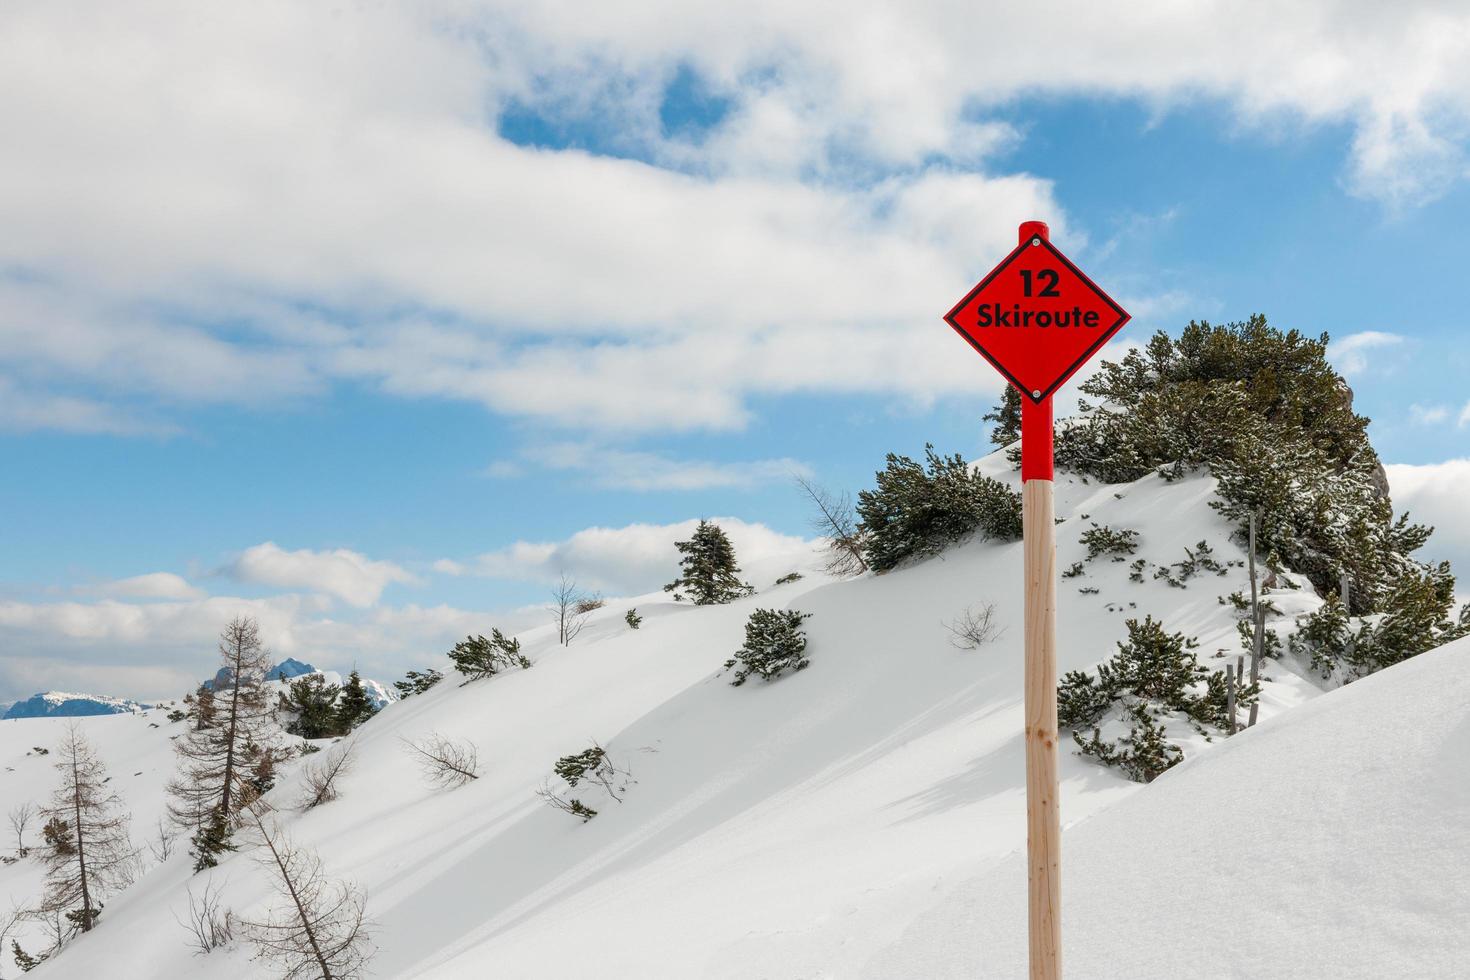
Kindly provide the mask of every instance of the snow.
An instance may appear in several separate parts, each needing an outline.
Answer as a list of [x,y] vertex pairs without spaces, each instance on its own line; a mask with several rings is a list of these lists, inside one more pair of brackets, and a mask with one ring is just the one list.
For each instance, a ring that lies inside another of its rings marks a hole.
[[[608,605],[568,649],[557,646],[549,625],[520,634],[534,667],[461,686],[452,670],[435,689],[390,705],[356,734],[357,766],[341,780],[341,798],[306,814],[283,813],[290,834],[367,891],[379,952],[371,967],[381,977],[791,978],[1017,976],[1024,942],[1024,806],[1021,704],[1020,545],[975,541],[890,575],[832,582],[814,555],[797,583],[765,586],[790,568],[746,569],[762,593],[727,606],[695,608],[658,593]],[[1465,917],[1465,745],[1470,707],[1462,646],[1321,696],[1319,684],[1290,661],[1270,664],[1260,727],[1228,742],[1175,731],[1188,762],[1145,788],[1065,751],[1061,760],[1069,976],[1346,976],[1404,953],[1430,977],[1470,947],[1453,916]],[[1087,668],[1112,655],[1128,618],[1150,614],[1199,639],[1202,663],[1239,653],[1234,610],[1218,598],[1247,586],[1243,567],[1190,580],[1186,589],[1128,581],[1128,563],[1099,560],[1060,584],[1060,669]],[[31,976],[246,978],[263,975],[244,945],[194,958],[175,919],[186,903],[187,858],[179,855],[109,902],[99,927]],[[1064,478],[1057,488],[1059,567],[1086,557],[1077,536],[1093,522],[1139,530],[1139,556],[1165,565],[1205,538],[1221,562],[1245,557],[1208,503],[1214,483],[1205,477],[1110,486]],[[175,726],[154,713],[84,720],[136,814],[135,839],[160,812]],[[720,666],[739,646],[750,611],[775,605],[808,611],[808,670],[734,689]],[[580,787],[570,793],[601,812],[585,825],[535,797],[556,760],[597,740],[634,778],[621,803]],[[41,799],[51,786],[48,761],[24,753],[54,740],[60,722],[0,725],[0,799]],[[401,742],[433,732],[476,743],[482,778],[449,792],[428,787]],[[267,878],[240,852],[210,872],[237,913],[254,914],[268,897]],[[955,649],[944,623],[982,602],[993,602],[1004,634],[980,650]],[[30,860],[0,868],[0,900],[32,901],[40,873]],[[286,807],[300,787],[288,766],[274,797]],[[1431,787],[1430,772],[1456,774],[1459,788]],[[1003,459],[989,458],[986,471],[1015,482]],[[636,632],[622,622],[629,605],[646,617]],[[1293,608],[1316,608],[1307,590],[1291,595]]]
[[40,692],[25,700],[15,702],[7,707],[0,720],[47,717],[74,717],[137,712],[151,706],[133,700],[101,695],[55,691]]

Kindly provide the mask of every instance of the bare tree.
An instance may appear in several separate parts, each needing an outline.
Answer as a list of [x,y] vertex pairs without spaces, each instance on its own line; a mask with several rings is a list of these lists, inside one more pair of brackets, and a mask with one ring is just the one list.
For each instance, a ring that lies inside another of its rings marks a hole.
[[63,779],[42,814],[51,826],[65,829],[56,837],[56,843],[42,853],[47,872],[42,909],[61,913],[84,933],[91,930],[101,910],[101,899],[110,892],[126,887],[132,878],[135,853],[128,836],[129,817],[117,796],[105,788],[110,777],[75,723],[70,724],[58,750],[60,758],[55,767]]
[[190,934],[189,944],[197,955],[205,955],[232,942],[234,930],[237,920],[232,910],[223,907],[223,885],[212,881],[206,881],[202,893],[196,896],[191,887],[187,889],[188,905],[187,918],[174,917]]
[[454,741],[431,731],[420,743],[401,738],[402,743],[415,755],[422,771],[431,784],[444,789],[456,788],[478,778],[479,774],[478,752],[475,746],[470,741]]
[[277,962],[284,980],[350,980],[364,975],[364,968],[373,951],[365,920],[365,895],[349,882],[328,879],[317,854],[294,845],[274,822],[255,809],[245,811],[263,846],[259,860],[275,877],[279,903],[262,919],[241,922],[262,958]]
[[28,801],[10,809],[8,816],[10,826],[16,840],[16,852],[18,858],[25,858],[29,852],[24,843],[24,837],[30,823],[35,817],[37,810],[34,804]]
[[169,829],[163,818],[159,818],[156,824],[155,835],[147,841],[149,851],[157,862],[161,864],[167,861],[174,851],[175,837],[169,833]]
[[809,525],[826,541],[827,573],[838,576],[850,576],[865,572],[869,569],[863,554],[864,536],[855,515],[851,499],[845,492],[835,496],[824,488],[798,475],[794,480],[810,501],[816,512]]
[[325,753],[320,761],[305,766],[303,771],[304,789],[299,805],[302,810],[309,810],[336,799],[338,795],[336,782],[338,777],[350,771],[355,761],[354,751],[355,739],[338,743]]
[[585,593],[580,590],[575,580],[563,573],[553,591],[553,609],[558,629],[558,642],[566,647],[582,630],[589,615],[606,604],[596,593]]
[[263,647],[255,620],[236,617],[221,632],[219,651],[223,669],[218,676],[228,688],[212,692],[212,724],[197,728],[175,742],[181,772],[169,783],[169,813],[177,825],[192,834],[196,871],[217,864],[217,854],[229,849],[237,812],[260,793],[260,771],[249,756],[248,747],[262,745],[273,721],[270,692],[264,677],[271,665],[269,653]]
[[994,620],[994,603],[986,603],[979,607],[969,606],[952,622],[945,624],[951,635],[951,643],[958,648],[973,650],[993,640],[1000,635],[1002,629]]

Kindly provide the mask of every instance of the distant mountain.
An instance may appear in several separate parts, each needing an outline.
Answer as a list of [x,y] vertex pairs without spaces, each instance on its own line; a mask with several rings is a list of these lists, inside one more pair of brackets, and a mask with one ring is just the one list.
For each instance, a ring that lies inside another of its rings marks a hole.
[[75,717],[129,713],[145,710],[153,706],[131,700],[92,694],[49,691],[36,694],[28,699],[10,704],[1,717],[5,720],[25,718],[52,717]]
[[[318,669],[314,665],[288,657],[270,669],[265,676],[267,680],[276,681],[283,690],[291,681],[313,674],[321,674],[328,684],[343,685],[348,678],[338,672]],[[369,678],[362,678],[362,682],[374,706],[380,709],[388,704],[398,700],[396,693],[387,685]],[[212,679],[205,681],[203,686],[211,690],[227,687],[233,682],[233,672],[228,668],[221,668]]]

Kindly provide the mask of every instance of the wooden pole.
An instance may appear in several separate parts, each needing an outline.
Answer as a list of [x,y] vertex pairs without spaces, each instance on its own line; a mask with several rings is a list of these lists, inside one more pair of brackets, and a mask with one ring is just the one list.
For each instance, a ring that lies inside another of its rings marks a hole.
[[[1055,647],[1056,579],[1053,462],[1053,415],[1050,397],[1038,404],[1022,393],[1022,445],[1024,585],[1024,696],[1027,802],[1029,975],[1032,980],[1061,980],[1060,829],[1058,763],[1057,674]],[[1019,227],[1020,241],[1049,236],[1045,222],[1025,222]]]

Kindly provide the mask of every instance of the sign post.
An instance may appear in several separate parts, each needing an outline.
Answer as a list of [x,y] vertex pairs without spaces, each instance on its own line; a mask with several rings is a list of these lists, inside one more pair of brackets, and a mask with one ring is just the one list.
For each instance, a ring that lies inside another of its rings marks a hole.
[[1055,646],[1056,584],[1053,482],[1053,394],[1127,322],[1130,316],[1050,243],[1048,225],[1032,220],[1019,225],[1019,246],[943,318],[1017,388],[1021,395],[1024,611],[1024,702],[1027,802],[1029,964],[1031,980],[1058,980],[1061,976],[1060,892],[1060,824],[1058,786],[1057,672]]

